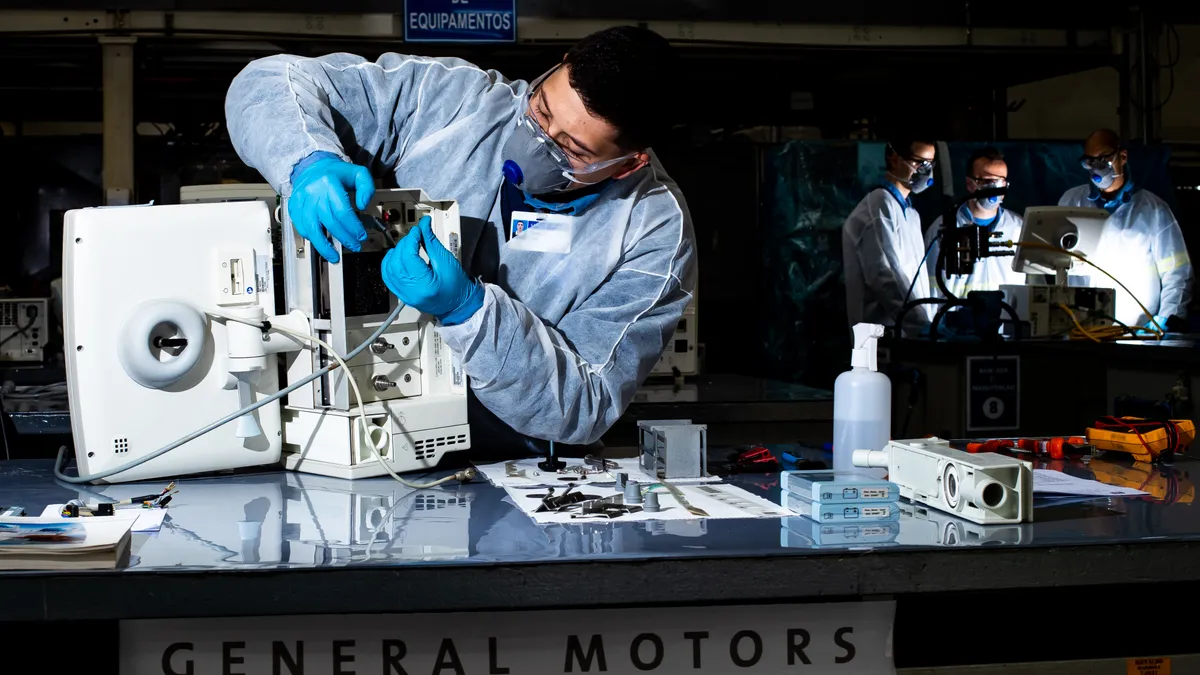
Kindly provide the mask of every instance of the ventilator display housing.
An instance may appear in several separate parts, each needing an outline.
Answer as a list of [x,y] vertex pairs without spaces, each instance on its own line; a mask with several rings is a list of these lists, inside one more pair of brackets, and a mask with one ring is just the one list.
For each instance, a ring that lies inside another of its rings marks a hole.
[[[69,211],[64,218],[64,345],[73,438],[79,474],[90,475],[129,463],[279,390],[274,353],[299,347],[294,342],[265,337],[257,327],[212,319],[208,312],[217,311],[264,319],[273,315],[271,215],[266,204],[256,202],[91,208]],[[171,451],[102,481],[114,483],[278,463],[282,445],[280,405],[270,404]],[[301,316],[295,327],[308,331]]]
[[1033,518],[1032,497],[1033,482],[1032,465],[1024,461],[993,453],[971,454],[950,448],[949,442],[936,438],[892,441],[882,451],[856,450],[853,457],[854,466],[887,468],[888,480],[898,486],[902,497],[917,504],[941,510],[971,522],[982,524],[997,524],[1031,522]]
[[1025,209],[1021,237],[1015,252],[1012,268],[1017,273],[1057,275],[1059,285],[1066,285],[1066,271],[1075,266],[1086,266],[1083,262],[1065,252],[1048,249],[1046,245],[1088,256],[1093,256],[1099,245],[1102,231],[1109,216],[1107,212],[1101,209],[1076,207],[1041,206]]
[[[432,469],[445,453],[468,450],[471,436],[467,421],[466,377],[460,362],[441,339],[430,316],[408,306],[377,341],[348,363],[365,401],[365,413],[371,425],[385,428],[375,438],[390,437],[391,442],[378,451],[397,473]],[[389,238],[371,227],[359,253],[343,249],[335,242],[341,261],[336,265],[324,260],[291,226],[284,203],[284,281],[286,309],[301,312],[310,319],[317,335],[343,355],[371,336],[398,303],[383,283],[381,269]],[[352,399],[346,373],[340,368],[289,395],[284,415],[284,458],[288,469],[352,479],[383,475],[386,471],[377,461],[357,419],[359,410]],[[394,241],[400,241],[425,215],[431,218],[433,232],[448,250],[461,259],[461,234],[458,205],[452,201],[432,199],[418,189],[378,190],[362,217],[380,220]],[[291,383],[332,363],[323,348],[288,359],[286,378]]]
[[11,298],[0,300],[0,361],[13,362],[41,362],[44,358],[45,342],[50,339],[49,304],[47,298]]

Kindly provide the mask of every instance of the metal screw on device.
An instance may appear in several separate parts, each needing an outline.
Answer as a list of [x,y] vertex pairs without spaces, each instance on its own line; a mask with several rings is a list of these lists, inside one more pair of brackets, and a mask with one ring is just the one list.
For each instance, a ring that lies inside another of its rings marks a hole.
[[388,342],[383,338],[378,338],[370,345],[370,349],[375,355],[380,355],[388,350],[393,348],[393,345]]
[[396,386],[396,383],[390,380],[386,376],[378,375],[371,380],[376,391],[383,392],[391,388]]

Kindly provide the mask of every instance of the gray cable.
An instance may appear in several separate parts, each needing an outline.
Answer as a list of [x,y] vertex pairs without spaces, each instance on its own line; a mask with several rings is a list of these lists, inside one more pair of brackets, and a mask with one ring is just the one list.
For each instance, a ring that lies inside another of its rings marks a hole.
[[[129,470],[206,434],[213,430],[280,399],[299,388],[327,374],[338,366],[335,362],[303,378],[297,382],[257,402],[243,408],[203,428],[177,440],[147,455],[114,468],[86,476],[68,476],[62,472],[67,446],[60,446],[54,468],[54,474],[58,479],[71,484],[87,483],[114,475]],[[346,362],[358,355],[383,334],[399,316],[405,305],[398,301],[397,306],[378,329],[356,348],[343,357]]]

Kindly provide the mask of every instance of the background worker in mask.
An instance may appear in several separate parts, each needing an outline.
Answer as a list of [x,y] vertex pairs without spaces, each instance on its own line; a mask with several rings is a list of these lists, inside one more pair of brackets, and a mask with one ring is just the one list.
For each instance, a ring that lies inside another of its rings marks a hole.
[[[972,199],[958,209],[956,220],[957,227],[976,225],[986,227],[995,241],[1019,241],[1023,222],[1020,215],[1002,207],[1003,198],[994,196],[980,200]],[[985,257],[975,263],[973,274],[944,277],[948,290],[961,300],[971,291],[996,291],[1004,284],[1024,284],[1024,275],[1012,271],[1012,256]],[[966,189],[969,194],[982,189],[1008,187],[1008,167],[1001,153],[995,147],[986,147],[971,153],[966,164]],[[939,293],[936,283],[936,263],[940,248],[936,238],[944,220],[940,215],[925,232],[926,246],[931,246],[927,261],[931,288],[934,293]]]
[[413,229],[383,260],[383,280],[400,300],[437,318],[439,334],[461,359],[471,387],[472,444],[543,450],[545,444],[530,439],[583,445],[595,441],[621,416],[673,333],[696,283],[695,237],[683,196],[648,148],[667,134],[678,92],[675,56],[664,38],[644,29],[620,26],[591,35],[570,49],[561,63],[531,84],[478,68],[462,60],[385,54],[374,63],[345,53],[321,57],[275,56],[252,62],[233,82],[225,102],[229,131],[237,153],[289,201],[289,214],[296,227],[331,262],[339,259],[326,234],[353,252],[367,236],[354,210],[366,207],[373,191],[372,172],[393,174],[398,185],[457,201],[463,222],[462,265],[435,239],[427,222]]
[[1192,268],[1180,228],[1168,205],[1152,192],[1138,189],[1129,175],[1128,156],[1116,132],[1101,128],[1086,139],[1081,164],[1089,172],[1090,182],[1067,191],[1059,201],[1059,206],[1092,207],[1105,209],[1111,216],[1106,223],[1093,261],[1122,282],[1151,313],[1147,315],[1130,296],[1104,274],[1082,262],[1072,269],[1073,285],[1075,275],[1080,274],[1082,284],[1116,289],[1116,319],[1130,326],[1149,325],[1152,319],[1164,330],[1168,316],[1184,317],[1191,298]]
[[[888,143],[885,151],[886,175],[883,184],[866,195],[845,221],[842,235],[848,318],[851,326],[863,322],[891,326],[911,291],[911,300],[930,297],[929,279],[922,266],[925,250],[920,216],[912,205],[909,195],[925,190],[933,184],[932,174],[936,150],[933,141],[915,140],[896,140]],[[903,330],[906,335],[915,336],[931,319],[930,305],[922,305],[909,312]]]

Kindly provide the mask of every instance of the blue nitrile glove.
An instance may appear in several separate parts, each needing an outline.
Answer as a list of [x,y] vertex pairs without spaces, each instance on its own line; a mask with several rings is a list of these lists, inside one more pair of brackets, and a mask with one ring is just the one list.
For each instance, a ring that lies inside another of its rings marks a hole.
[[1144,326],[1145,329],[1153,332],[1155,324],[1156,322],[1158,329],[1165,333],[1167,330],[1167,317],[1156,315],[1153,320],[1147,322]]
[[[374,192],[374,182],[368,169],[345,161],[330,152],[316,152],[299,162],[292,172],[292,191],[288,200],[288,214],[297,232],[311,243],[319,254],[332,263],[339,263],[339,255],[328,239],[326,232],[336,239],[343,247],[356,252],[361,250],[361,243],[367,239],[367,234],[354,207],[363,211],[369,204]],[[351,205],[348,192],[351,188],[355,190],[355,204]]]
[[[426,216],[385,256],[382,267],[382,277],[387,287],[405,304],[435,317],[445,325],[455,325],[465,322],[482,307],[484,299],[483,285],[468,277],[457,258],[433,235],[431,219]],[[429,258],[428,264],[418,255],[422,244]]]

